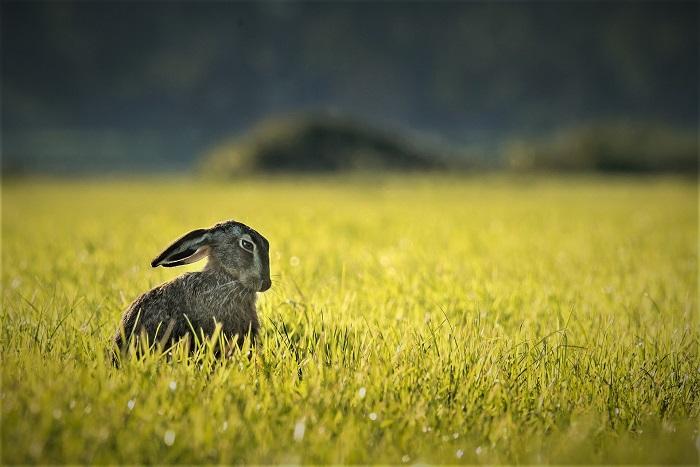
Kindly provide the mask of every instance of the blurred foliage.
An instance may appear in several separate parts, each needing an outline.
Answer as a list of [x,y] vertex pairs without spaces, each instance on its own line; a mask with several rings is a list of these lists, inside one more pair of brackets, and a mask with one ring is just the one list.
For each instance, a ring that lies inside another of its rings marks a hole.
[[597,121],[590,124],[570,127],[537,137],[527,138],[511,138],[500,144],[463,146],[459,147],[436,141],[419,140],[397,131],[385,132],[353,120],[326,116],[302,116],[268,119],[243,136],[226,139],[212,147],[201,156],[200,171],[208,176],[225,177],[254,173],[355,171],[390,170],[446,170],[453,171],[494,169],[615,172],[670,172],[698,175],[698,139],[695,131],[672,127],[659,122],[639,121]]
[[381,169],[402,170],[434,169],[442,166],[440,155],[421,150],[416,143],[398,134],[385,131],[349,119],[318,115],[272,119],[263,122],[242,137],[225,140],[207,151],[203,157],[201,168],[205,174],[217,176],[240,175],[253,172],[326,172],[350,170],[365,171]]
[[519,134],[541,135],[596,119],[622,118],[660,120],[670,125],[698,126],[698,2],[140,2],[137,9],[130,2],[1,2],[3,158],[28,171],[100,170],[111,167],[139,170],[188,166],[207,146],[271,116],[299,111],[333,111],[438,136],[460,146],[498,145]]
[[518,170],[527,169],[537,169],[642,172],[660,171],[665,172],[677,172],[696,175],[698,168],[698,136],[696,131],[684,130],[653,122],[632,122],[604,121],[591,124],[567,128],[554,133],[550,137],[531,140],[514,140],[505,145],[502,156],[508,167]]

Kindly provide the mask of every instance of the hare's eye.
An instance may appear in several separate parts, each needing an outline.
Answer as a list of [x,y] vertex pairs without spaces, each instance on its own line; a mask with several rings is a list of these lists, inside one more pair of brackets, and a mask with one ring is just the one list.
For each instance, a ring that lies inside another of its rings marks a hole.
[[254,244],[251,242],[244,239],[241,239],[240,242],[240,246],[245,250],[252,253],[254,249]]

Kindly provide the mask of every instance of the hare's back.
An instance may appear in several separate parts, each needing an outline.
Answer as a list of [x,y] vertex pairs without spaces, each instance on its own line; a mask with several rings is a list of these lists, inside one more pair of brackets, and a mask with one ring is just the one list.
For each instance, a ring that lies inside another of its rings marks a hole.
[[184,316],[188,314],[186,299],[180,278],[163,284],[139,296],[128,308],[122,318],[121,327],[115,340],[120,345],[122,329],[127,340],[134,332],[138,334],[145,331],[151,340],[155,338],[161,338],[166,330],[172,338],[176,338],[187,332],[188,327]]

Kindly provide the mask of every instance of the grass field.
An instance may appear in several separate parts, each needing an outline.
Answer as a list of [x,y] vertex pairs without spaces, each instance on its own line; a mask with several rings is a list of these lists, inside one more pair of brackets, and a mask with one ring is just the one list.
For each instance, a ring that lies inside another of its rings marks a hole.
[[[216,186],[190,181],[41,181],[5,182],[2,193],[2,463],[203,463],[567,463],[572,462],[697,463],[700,450],[700,340],[698,310],[698,197],[696,181],[653,178],[537,178],[409,176],[353,179],[251,180]],[[239,354],[225,361],[145,358],[113,369],[105,353],[123,309],[141,292],[184,271],[149,268],[149,261],[180,234],[228,218],[241,219],[270,239],[274,286],[258,300],[263,336],[251,359]]]

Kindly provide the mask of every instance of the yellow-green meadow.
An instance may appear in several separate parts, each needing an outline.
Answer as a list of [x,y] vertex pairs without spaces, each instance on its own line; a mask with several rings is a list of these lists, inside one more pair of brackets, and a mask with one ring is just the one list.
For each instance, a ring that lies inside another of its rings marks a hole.
[[[698,311],[698,196],[696,180],[676,178],[542,177],[410,175],[378,177],[367,176],[240,179],[226,184],[187,180],[9,180],[2,187],[2,453],[2,463],[502,463],[697,463],[700,450],[700,339]],[[203,263],[172,269],[150,269],[149,261],[179,235],[224,219],[237,219],[260,231],[270,242],[273,288],[258,297],[261,337],[250,358],[241,352],[227,359],[179,359],[150,355],[113,367],[108,355],[109,343],[125,307],[142,292]]]

